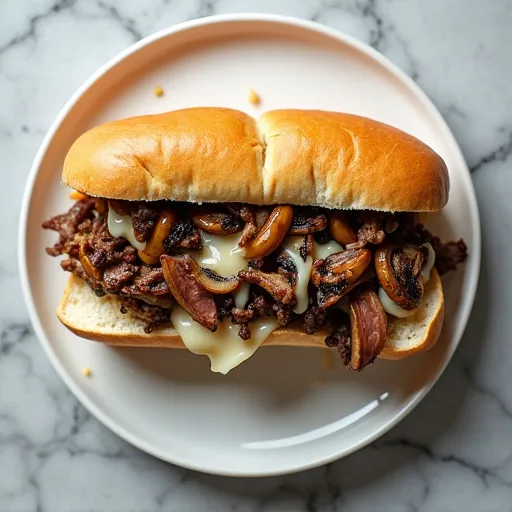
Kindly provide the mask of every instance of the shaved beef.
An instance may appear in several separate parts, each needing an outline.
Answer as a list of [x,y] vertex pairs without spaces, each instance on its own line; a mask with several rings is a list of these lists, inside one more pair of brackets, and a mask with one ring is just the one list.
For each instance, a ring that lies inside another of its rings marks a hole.
[[134,264],[138,262],[137,250],[129,244],[127,240],[121,237],[115,238],[111,236],[106,224],[99,218],[92,221],[91,229],[87,237],[87,242],[85,249],[91,263],[98,268],[102,268],[110,265],[124,262]]
[[142,242],[146,242],[154,228],[159,216],[159,212],[144,202],[136,202],[131,214],[133,225],[134,235],[137,241]]
[[193,224],[189,218],[185,220],[179,220],[173,227],[169,235],[164,242],[164,249],[167,254],[171,254],[176,253],[178,249],[189,248],[201,248],[201,240],[198,229]]
[[124,262],[106,268],[103,274],[103,280],[105,284],[105,289],[110,293],[119,293],[122,287],[124,286],[134,278],[138,270],[138,266]]
[[296,301],[295,295],[292,287],[285,277],[277,273],[268,273],[258,270],[250,268],[246,268],[239,273],[239,277],[252,284],[255,284],[266,290],[275,300],[284,304],[295,305]]
[[293,286],[296,284],[297,278],[297,268],[295,264],[289,255],[284,250],[278,257],[276,261],[278,266],[277,272],[281,275],[286,278],[289,283]]
[[384,220],[384,215],[379,212],[365,212],[364,216],[364,221],[357,233],[358,241],[354,244],[350,244],[350,247],[363,247],[369,243],[376,245],[382,243],[385,237],[385,232],[383,228]]
[[171,308],[173,304],[173,300],[168,287],[164,279],[162,268],[154,268],[143,265],[141,266],[139,275],[135,276],[131,285],[123,287],[120,293],[124,296],[129,296],[143,300],[147,303],[165,308]]
[[251,336],[250,327],[248,323],[247,323],[240,325],[239,335],[238,333],[239,337],[243,340],[247,340],[250,339]]
[[460,239],[457,241],[451,241],[443,244],[438,237],[433,237],[431,243],[436,255],[435,265],[440,275],[442,275],[448,272],[456,269],[456,265],[466,260],[467,258],[467,247],[464,241]]
[[[169,288],[172,283],[173,293],[198,322],[214,331],[219,321],[230,316],[233,323],[239,326],[239,338],[249,339],[251,322],[259,317],[275,317],[281,326],[287,325],[295,316],[293,310],[296,300],[294,289],[297,278],[297,267],[285,251],[277,252],[261,259],[247,261],[247,266],[238,276],[253,285],[246,309],[236,309],[232,294],[216,295],[207,291],[195,278],[188,263],[192,256],[180,254],[187,249],[201,249],[201,234],[191,221],[197,206],[173,202],[172,209],[179,217],[164,242],[165,253],[161,261],[168,259],[167,277],[159,264],[151,266],[142,262],[136,249],[123,237],[113,238],[107,229],[105,200],[86,198],[75,203],[67,213],[55,216],[43,224],[43,228],[58,231],[59,241],[46,251],[53,256],[67,254],[68,258],[61,262],[62,268],[81,278],[100,296],[108,292],[119,296],[123,312],[128,312],[145,322],[147,333],[157,324],[169,322],[174,299]],[[342,265],[351,253],[346,251],[315,262],[311,277],[309,307],[303,317],[305,333],[313,334],[323,327],[329,326],[334,330],[325,340],[327,346],[337,348],[345,362],[350,360],[350,326],[348,317],[336,305],[343,296],[366,281],[375,281],[372,260],[363,275],[354,277],[361,269],[349,266],[347,273]],[[463,241],[443,243],[416,221],[416,214],[407,212],[392,214],[369,211],[346,212],[350,225],[357,229],[357,243],[347,245],[347,249],[380,244],[386,237],[399,248],[409,244],[417,247],[430,242],[436,254],[436,267],[442,275],[467,258],[467,247]],[[294,219],[289,233],[306,235],[299,251],[304,262],[313,251],[313,240],[324,244],[332,239],[328,226],[330,210],[314,207],[294,207]],[[118,214],[132,216],[135,237],[139,242],[148,241],[162,211],[168,206],[162,203],[109,200],[109,204]],[[259,207],[243,204],[221,205],[223,212],[227,209],[237,225],[245,222],[241,245],[253,238],[267,219],[272,207]],[[407,283],[421,271],[427,251],[421,250],[413,257],[407,258],[399,251],[393,254],[392,264],[397,278]]]
[[134,234],[136,240],[142,243],[148,240],[149,236],[154,228],[159,216],[158,203],[138,201],[109,200],[110,206],[120,215],[128,215],[132,218]]
[[263,295],[256,295],[247,309],[250,311],[254,311],[258,316],[265,317],[275,316],[280,326],[286,326],[293,318],[293,311],[291,306],[280,303],[262,294]]
[[308,235],[304,237],[304,240],[299,249],[299,252],[304,262],[305,262],[308,256],[312,255],[313,251],[313,244],[314,238],[313,240],[313,235],[309,234]]
[[86,282],[93,290],[97,296],[105,296],[105,290],[101,283],[100,283],[86,273],[80,261],[73,257],[69,257],[61,262],[61,266],[64,270],[72,273]]
[[91,198],[87,198],[76,202],[66,213],[55,216],[42,224],[42,228],[53,230],[59,232],[59,241],[52,247],[46,249],[48,254],[52,256],[57,256],[61,254],[67,253],[71,250],[78,251],[78,245],[72,246],[76,234],[78,230],[78,226],[83,223],[86,219],[90,219],[94,218],[94,214],[93,210],[95,206],[95,200]]
[[141,320],[146,324],[144,330],[146,333],[150,333],[155,325],[163,323],[170,323],[170,310],[161,308],[157,306],[150,305],[142,301],[136,299],[125,297],[121,297],[120,300],[122,305],[121,310],[122,313],[129,311],[132,315]]
[[257,316],[257,312],[252,309],[242,309],[234,308],[231,312],[232,320],[234,324],[240,325],[249,322]]
[[418,245],[425,243],[431,243],[436,255],[435,266],[440,275],[456,269],[456,265],[467,259],[467,247],[464,241],[461,239],[457,241],[450,241],[444,244],[439,237],[435,236],[425,228],[423,224],[419,223],[407,230],[404,235],[406,241],[413,244]]
[[304,331],[308,334],[314,334],[324,323],[327,317],[327,312],[314,305],[311,305],[306,312],[304,318]]
[[217,317],[220,321],[225,317],[231,315],[232,311],[235,307],[235,303],[231,295],[227,294],[220,295],[213,295],[217,306]]
[[264,222],[259,226],[257,222],[257,218],[253,208],[247,205],[232,203],[228,204],[228,208],[232,214],[240,218],[245,224],[239,243],[240,247],[244,247],[256,234],[263,224]]
[[350,362],[352,350],[351,349],[351,335],[350,320],[346,314],[344,320],[340,326],[335,328],[330,335],[325,338],[325,343],[328,348],[336,348],[340,355],[344,365],[348,366]]

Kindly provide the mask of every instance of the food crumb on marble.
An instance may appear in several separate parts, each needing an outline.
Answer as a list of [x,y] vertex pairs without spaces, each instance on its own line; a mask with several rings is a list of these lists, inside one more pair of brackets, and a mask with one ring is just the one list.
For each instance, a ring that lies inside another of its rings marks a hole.
[[248,94],[248,99],[251,104],[257,106],[255,105],[259,105],[261,103],[261,99],[260,97],[253,88],[250,88]]

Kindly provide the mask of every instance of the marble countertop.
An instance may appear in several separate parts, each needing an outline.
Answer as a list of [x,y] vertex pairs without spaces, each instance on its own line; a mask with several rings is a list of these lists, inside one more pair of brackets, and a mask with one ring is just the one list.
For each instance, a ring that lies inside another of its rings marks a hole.
[[[511,243],[512,194],[512,3],[508,0],[302,0],[51,0],[0,1],[0,149],[4,187],[8,186],[0,222],[5,241],[0,246],[0,470],[0,511],[80,512],[205,511],[433,511],[512,511],[512,288]],[[482,217],[483,253],[481,279],[475,307],[461,346],[443,377],[423,402],[405,421],[371,446],[337,463],[291,476],[249,480],[208,476],[168,465],[134,449],[104,428],[79,405],[52,369],[34,335],[21,297],[16,258],[17,218],[25,182],[33,157],[47,129],[66,99],[102,63],[137,40],[169,25],[201,16],[238,11],[262,11],[293,15],[323,23],[352,35],[380,50],[414,79],[435,102],[454,131],[472,171]]]

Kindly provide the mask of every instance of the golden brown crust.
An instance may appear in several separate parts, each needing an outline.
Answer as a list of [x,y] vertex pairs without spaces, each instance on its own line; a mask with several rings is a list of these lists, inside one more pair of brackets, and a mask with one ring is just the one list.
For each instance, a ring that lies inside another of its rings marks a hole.
[[132,200],[152,200],[167,199],[196,202],[233,201],[244,201],[243,197],[250,197],[257,203],[263,203],[263,189],[261,181],[262,148],[259,142],[256,123],[253,118],[239,111],[221,108],[192,108],[155,115],[130,118],[98,126],[83,134],[72,146],[65,159],[62,177],[64,183],[77,190],[93,196]]
[[419,140],[397,129],[363,117],[333,112],[297,110],[279,110],[264,113],[258,123],[246,114],[236,110],[217,108],[192,108],[156,115],[126,119],[99,126],[82,135],[72,146],[65,160],[62,180],[70,187],[90,195],[120,199],[141,200],[167,199],[196,202],[218,202],[235,201],[256,204],[309,204],[332,208],[396,211],[434,211],[442,208],[448,200],[449,182],[447,169],[441,157]]
[[446,204],[448,197],[448,174],[444,162],[433,150],[417,139],[393,127],[354,115],[319,111],[280,110],[268,112],[261,117],[259,125],[266,144],[265,175],[265,198],[271,202],[311,204],[350,209],[369,209],[391,211],[432,211],[440,209]]

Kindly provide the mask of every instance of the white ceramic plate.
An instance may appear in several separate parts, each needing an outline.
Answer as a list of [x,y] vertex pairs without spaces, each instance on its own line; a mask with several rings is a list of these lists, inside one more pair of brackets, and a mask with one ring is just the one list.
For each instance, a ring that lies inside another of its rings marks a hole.
[[[480,237],[477,207],[468,171],[456,142],[439,113],[417,86],[382,56],[361,43],[319,25],[293,19],[263,15],[240,15],[209,18],[178,25],[139,42],[100,69],[68,102],[49,131],[34,162],[26,192],[20,227],[20,269],[27,305],[37,334],[53,365],[79,400],[102,422],[132,444],[160,458],[192,469],[224,475],[255,476],[282,474],[316,466],[351,453],[380,436],[412,410],[440,376],[461,338],[474,298],[480,262]],[[68,276],[43,250],[55,241],[55,234],[40,229],[41,221],[69,207],[68,191],[59,181],[64,155],[74,140],[87,128],[107,120],[198,105],[217,105],[238,108],[255,115],[266,109],[289,107],[323,109],[359,113],[398,126],[425,141],[444,157],[450,170],[452,188],[448,207],[432,219],[434,231],[447,238],[463,237],[469,248],[469,261],[445,281],[447,301],[443,337],[432,352],[403,362],[379,361],[359,375],[344,369],[338,359],[326,359],[324,351],[316,349],[266,348],[226,376],[210,373],[207,359],[182,351],[147,349],[115,349],[77,338],[60,325],[54,313]],[[247,91],[252,86],[264,100],[259,110],[247,102]],[[156,85],[162,86],[166,95],[157,99],[152,92]],[[92,378],[85,378],[80,372],[85,365],[92,369]]]

